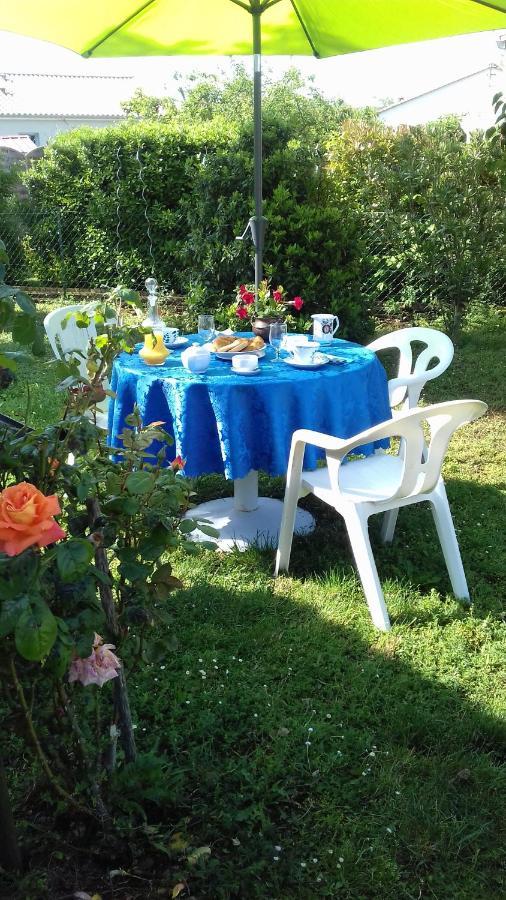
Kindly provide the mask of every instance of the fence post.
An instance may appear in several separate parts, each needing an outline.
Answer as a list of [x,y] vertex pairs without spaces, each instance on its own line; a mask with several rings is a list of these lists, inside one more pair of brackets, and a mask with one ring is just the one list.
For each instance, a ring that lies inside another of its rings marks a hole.
[[66,301],[67,293],[67,289],[65,271],[65,264],[64,247],[61,217],[61,212],[58,208],[57,213],[57,224],[58,244],[61,267],[61,276],[63,292],[63,297]]

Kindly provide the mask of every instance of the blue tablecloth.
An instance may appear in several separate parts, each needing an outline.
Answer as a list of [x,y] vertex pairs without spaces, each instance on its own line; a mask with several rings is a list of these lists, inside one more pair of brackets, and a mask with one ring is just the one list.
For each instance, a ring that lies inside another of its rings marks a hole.
[[[385,371],[373,353],[358,345],[335,339],[324,351],[348,360],[344,366],[328,365],[316,370],[297,369],[273,358],[273,350],[268,346],[266,356],[260,360],[261,373],[249,376],[235,375],[229,361],[214,359],[204,376],[192,375],[181,365],[180,352],[174,351],[161,367],[148,367],[137,354],[120,354],[114,365],[110,387],[116,394],[109,407],[109,430],[111,446],[120,447],[118,436],[124,428],[124,420],[137,402],[144,422],[164,421],[176,440],[169,459],[179,453],[186,461],[185,473],[191,477],[208,473],[224,473],[228,479],[245,477],[252,468],[273,475],[285,475],[293,431],[300,428],[308,428],[345,438],[391,417]],[[308,446],[303,467],[313,470],[324,453]],[[386,443],[361,448],[367,454]],[[158,445],[153,444],[150,450],[156,452]]]

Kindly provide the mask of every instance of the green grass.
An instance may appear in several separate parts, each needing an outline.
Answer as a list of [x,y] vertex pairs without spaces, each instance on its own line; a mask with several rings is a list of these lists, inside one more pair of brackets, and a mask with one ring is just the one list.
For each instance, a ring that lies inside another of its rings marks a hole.
[[[318,519],[314,535],[295,541],[291,576],[272,580],[273,553],[269,551],[178,557],[175,566],[186,587],[172,597],[171,608],[178,649],[141,674],[131,692],[139,749],[155,749],[167,759],[166,781],[171,799],[157,815],[162,828],[178,833],[165,878],[154,877],[145,859],[135,859],[129,872],[144,881],[125,878],[114,897],[167,897],[178,878],[186,878],[193,898],[272,898],[278,900],[313,897],[454,900],[494,900],[506,894],[504,859],[506,635],[504,600],[506,594],[505,499],[505,319],[493,318],[468,332],[449,371],[425,390],[425,402],[468,396],[487,400],[492,412],[454,437],[445,466],[448,491],[474,605],[467,610],[453,598],[429,510],[420,505],[401,511],[394,545],[386,549],[379,544],[379,521],[372,524],[374,549],[393,624],[392,632],[384,635],[372,628],[341,521],[316,501],[303,501]],[[43,421],[58,405],[43,362],[22,371],[17,385],[6,392],[2,410],[14,414],[25,406],[25,375],[30,378],[33,420]],[[196,487],[201,498],[220,495],[230,487],[219,477],[200,479]],[[188,865],[176,841],[212,851],[195,866]],[[263,479],[262,489],[280,496],[282,479]],[[93,894],[94,882],[77,885]]]

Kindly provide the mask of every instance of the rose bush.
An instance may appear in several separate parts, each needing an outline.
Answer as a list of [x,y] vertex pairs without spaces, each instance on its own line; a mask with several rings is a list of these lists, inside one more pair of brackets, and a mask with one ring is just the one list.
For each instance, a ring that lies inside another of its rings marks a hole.
[[[79,375],[76,358],[54,361],[66,401],[64,418],[36,432],[23,426],[4,429],[0,434],[0,644],[0,697],[6,732],[21,717],[25,724],[23,734],[33,751],[44,782],[57,802],[88,818],[110,822],[115,803],[115,770],[129,764],[129,779],[135,778],[137,756],[127,685],[141,667],[148,665],[175,648],[176,638],[170,627],[169,597],[183,585],[173,572],[167,555],[180,548],[190,554],[202,552],[188,537],[198,522],[181,518],[191,505],[189,483],[181,475],[185,462],[179,455],[171,463],[166,452],[172,440],[159,422],[144,424],[136,408],[127,419],[120,447],[111,448],[90,417],[116,352],[133,349],[139,329],[109,324],[111,303],[118,319],[118,305],[138,301],[133,292],[119,288],[103,303],[95,303],[76,314],[78,327],[86,327],[93,318],[98,336],[88,344],[85,376]],[[0,796],[0,842],[15,844],[4,794]],[[204,523],[198,523],[211,539],[217,533]],[[139,787],[136,810],[142,809],[142,791]],[[158,449],[155,455],[149,451],[154,441]]]

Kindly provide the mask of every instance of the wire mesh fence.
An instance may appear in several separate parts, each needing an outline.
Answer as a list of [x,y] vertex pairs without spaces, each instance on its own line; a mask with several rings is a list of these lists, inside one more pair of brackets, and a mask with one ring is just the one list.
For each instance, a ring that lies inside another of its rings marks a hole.
[[[163,290],[181,292],[174,280],[184,244],[188,254],[188,238],[173,217],[154,222],[141,215],[114,223],[95,214],[86,220],[72,210],[56,208],[41,211],[21,203],[18,208],[1,216],[0,237],[4,240],[10,259],[8,277],[9,283],[47,290],[62,295],[110,288],[119,282],[142,290],[146,276],[155,274]],[[357,243],[357,288],[368,310],[407,314],[451,304],[460,294],[501,305],[506,304],[506,236],[483,224],[472,242],[468,231],[425,217],[381,213],[364,217],[360,225],[360,237]],[[223,253],[235,253],[233,228],[231,228],[229,247]]]
[[[0,232],[9,256],[9,280],[13,283],[54,289],[65,294],[77,289],[90,290],[111,287],[120,282],[141,288],[146,277],[153,272],[154,258],[142,250],[145,244],[145,223],[141,220],[121,224],[118,236],[95,221],[85,221],[75,212],[56,208],[41,211],[22,207],[1,217]],[[166,274],[164,262],[167,258],[162,245],[158,246],[156,256],[162,274]]]

